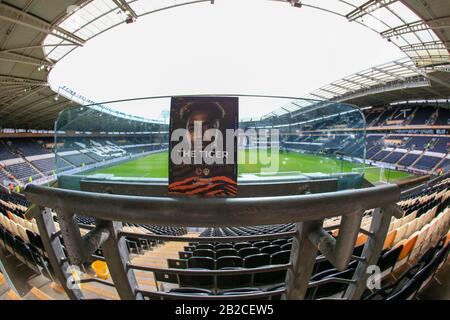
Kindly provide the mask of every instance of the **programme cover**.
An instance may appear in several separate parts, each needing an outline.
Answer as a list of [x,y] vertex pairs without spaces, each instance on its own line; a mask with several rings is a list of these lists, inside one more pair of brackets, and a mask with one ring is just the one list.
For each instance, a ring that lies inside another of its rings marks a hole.
[[210,197],[215,196],[223,197],[237,195],[237,137],[229,135],[238,129],[238,105],[239,101],[237,97],[173,97],[171,101],[169,163],[169,195],[202,196]]

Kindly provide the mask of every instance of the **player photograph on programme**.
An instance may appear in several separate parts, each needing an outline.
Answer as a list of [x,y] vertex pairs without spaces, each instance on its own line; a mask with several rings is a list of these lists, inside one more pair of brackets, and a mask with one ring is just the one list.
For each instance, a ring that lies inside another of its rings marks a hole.
[[[174,195],[199,196],[235,196],[237,192],[237,141],[226,141],[226,130],[237,130],[238,124],[238,99],[233,97],[173,97],[171,104],[171,119],[169,132],[171,137],[169,155],[169,194]],[[225,150],[227,145],[231,145],[233,150]],[[180,137],[182,142],[177,141]]]

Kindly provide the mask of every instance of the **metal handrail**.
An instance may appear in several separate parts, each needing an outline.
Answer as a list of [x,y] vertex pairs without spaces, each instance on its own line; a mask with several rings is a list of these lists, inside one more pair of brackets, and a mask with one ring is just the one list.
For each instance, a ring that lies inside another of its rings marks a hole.
[[220,276],[243,275],[269,272],[282,271],[286,270],[292,267],[292,263],[288,263],[286,264],[274,265],[270,265],[263,267],[251,268],[233,269],[219,270],[197,269],[185,269],[165,268],[161,268],[145,266],[134,264],[127,264],[128,268],[137,270],[150,272],[171,274],[184,275],[211,276]]
[[[35,217],[42,233],[54,234],[55,230],[51,211],[43,208],[53,208],[57,213],[62,235],[69,259],[59,254],[51,256],[51,265],[59,270],[61,263],[81,264],[91,258],[94,251],[101,246],[114,284],[120,297],[124,299],[142,299],[147,295],[156,295],[140,289],[134,274],[134,270],[181,275],[219,276],[251,274],[287,270],[285,299],[304,299],[317,257],[318,251],[339,270],[345,270],[353,256],[353,252],[364,212],[369,209],[374,209],[368,238],[352,280],[347,281],[348,287],[344,296],[349,299],[360,297],[365,287],[367,265],[376,263],[393,215],[399,217],[402,213],[395,203],[399,200],[400,191],[397,185],[384,185],[359,189],[315,194],[244,198],[184,198],[132,196],[58,189],[29,185],[25,190],[26,198],[37,205],[29,217]],[[164,269],[131,264],[126,243],[126,237],[167,241],[196,242],[229,242],[264,240],[293,237],[290,263],[249,269],[218,270]],[[261,235],[222,237],[203,237],[197,238],[124,232],[122,222],[129,223],[184,227],[219,227],[269,225],[295,223],[295,231]],[[342,215],[339,227],[340,231],[337,238],[332,237],[323,226],[323,219]],[[88,233],[81,237],[75,215],[95,217],[95,225]],[[59,237],[47,239],[43,238],[46,249],[60,251]],[[83,294],[65,287],[72,298],[83,299]],[[65,282],[64,272],[58,272],[59,282]],[[267,297],[275,293],[261,293]],[[160,299],[164,294],[158,293]]]
[[223,295],[192,295],[175,293],[159,292],[154,292],[142,289],[138,289],[137,291],[147,297],[151,297],[159,299],[165,299],[163,298],[172,299],[178,299],[201,300],[225,300],[248,299],[261,299],[270,297],[276,295],[281,295],[286,292],[285,288],[275,290],[243,294]]
[[290,238],[296,235],[294,230],[289,232],[276,233],[245,236],[240,236],[218,237],[187,237],[181,236],[161,235],[140,233],[128,232],[121,232],[120,236],[135,238],[155,240],[165,241],[182,242],[189,242],[208,243],[219,242],[217,243],[230,242],[236,242],[257,241],[279,239],[286,238]]
[[360,211],[390,205],[399,199],[400,191],[396,185],[382,185],[369,188],[317,194],[273,197],[243,198],[214,198],[210,199],[194,198],[146,197],[115,195],[49,188],[44,186],[28,185],[25,190],[25,194],[28,200],[41,206],[55,208],[57,212],[70,212],[108,221],[125,221],[131,223],[192,227],[193,222],[196,227],[238,226],[247,225],[266,225],[318,220],[335,216],[346,215],[350,212]]

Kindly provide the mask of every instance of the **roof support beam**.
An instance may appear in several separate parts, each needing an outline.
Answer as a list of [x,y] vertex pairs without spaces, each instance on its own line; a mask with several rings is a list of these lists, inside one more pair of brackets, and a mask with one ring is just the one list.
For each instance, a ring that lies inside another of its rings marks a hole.
[[323,96],[315,93],[310,93],[309,95],[319,98],[325,100],[329,100],[329,98]]
[[445,17],[427,21],[422,21],[422,20],[410,23],[390,29],[381,33],[382,38],[389,38],[413,32],[421,31],[431,29],[450,28],[450,15],[449,17]]
[[48,86],[47,82],[39,80],[19,77],[6,75],[1,75],[0,73],[0,84],[6,83],[17,84],[24,84],[35,85]]
[[404,63],[402,63],[398,61],[394,61],[394,63],[402,66],[421,75],[426,78],[439,84],[449,89],[450,89],[450,83],[444,81],[434,76],[429,73],[424,72],[419,69],[414,68]]
[[39,86],[37,87],[32,88],[34,89],[24,91],[24,94],[21,96],[16,97],[12,97],[13,99],[16,98],[15,100],[9,101],[7,106],[1,110],[4,112],[7,110],[8,110],[18,103],[19,103],[24,100],[43,90],[46,87]]
[[336,83],[332,83],[329,85],[340,89],[342,89],[348,91],[352,91],[351,89],[337,84]]
[[420,43],[408,45],[400,47],[400,49],[404,52],[418,51],[429,50],[441,50],[450,49],[450,42],[446,42],[444,43],[440,41],[432,41],[430,42]]
[[47,34],[51,34],[59,38],[80,46],[84,45],[85,41],[81,38],[57,26],[53,26],[48,22],[42,19],[4,3],[0,3],[0,19],[25,26],[33,29]]
[[16,53],[0,51],[0,60],[12,62],[17,63],[27,64],[29,65],[40,66],[45,65],[43,66],[48,66],[52,65],[52,63],[48,61]]
[[[35,119],[45,121],[46,119],[44,116],[49,113],[52,113],[51,117],[55,117],[58,112],[63,108],[64,108],[68,105],[72,104],[75,102],[68,100],[70,101],[63,101],[52,105],[48,105],[42,106],[37,109],[32,109],[33,112],[26,115],[20,117],[21,122],[26,122]],[[16,116],[12,119],[17,118]]]
[[136,13],[134,11],[125,0],[113,0],[113,1],[121,11],[125,13],[126,15],[134,20],[136,20],[138,17]]
[[371,0],[346,15],[346,17],[350,22],[369,14],[379,9],[389,5],[397,1],[398,0]]
[[404,77],[397,75],[396,74],[386,70],[377,68],[378,67],[374,67],[373,70],[390,76],[398,80],[404,81],[405,79]]
[[[49,101],[57,94],[53,94],[55,95],[46,96],[27,105],[22,107],[18,110],[12,114],[12,112],[9,112],[6,116],[5,118],[16,117],[21,116],[26,113],[27,113],[27,111],[31,110],[45,102]],[[3,110],[0,109],[0,112],[3,113]]]
[[360,88],[356,90],[358,90],[362,88],[368,89],[369,87],[370,86],[366,86],[360,83],[347,79],[343,78],[345,79],[340,80],[354,85],[360,86],[358,87]]
[[17,51],[33,49],[41,49],[47,47],[57,47],[72,46],[76,46],[73,44],[53,44],[43,45],[44,44],[40,45],[22,46],[5,49],[1,51],[0,52],[6,52]]
[[[372,77],[370,77],[360,73],[358,73],[354,74],[360,77],[364,78],[377,83],[378,84],[386,85],[386,82],[383,81]],[[374,86],[372,85],[370,86],[368,87],[370,87]]]

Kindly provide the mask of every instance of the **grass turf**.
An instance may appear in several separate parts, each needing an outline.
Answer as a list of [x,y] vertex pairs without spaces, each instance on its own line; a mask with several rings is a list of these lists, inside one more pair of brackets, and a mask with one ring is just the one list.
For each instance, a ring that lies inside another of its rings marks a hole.
[[[290,152],[283,152],[279,154],[278,171],[262,173],[261,168],[265,167],[259,161],[250,163],[249,159],[258,155],[256,150],[239,151],[239,160],[238,172],[240,176],[244,174],[252,174],[260,176],[268,176],[318,172],[325,173],[337,173],[341,172],[341,166],[343,172],[349,172],[362,170],[361,164],[349,162],[318,155],[301,154]],[[168,152],[161,152],[108,167],[93,170],[86,173],[90,175],[95,174],[113,174],[114,176],[125,177],[162,178],[168,177]],[[412,175],[406,172],[389,170],[384,170],[384,180],[389,181],[396,181],[412,177]],[[365,175],[366,179],[372,182],[380,181],[380,168],[366,166],[365,171]],[[243,162],[241,157],[246,157]]]

